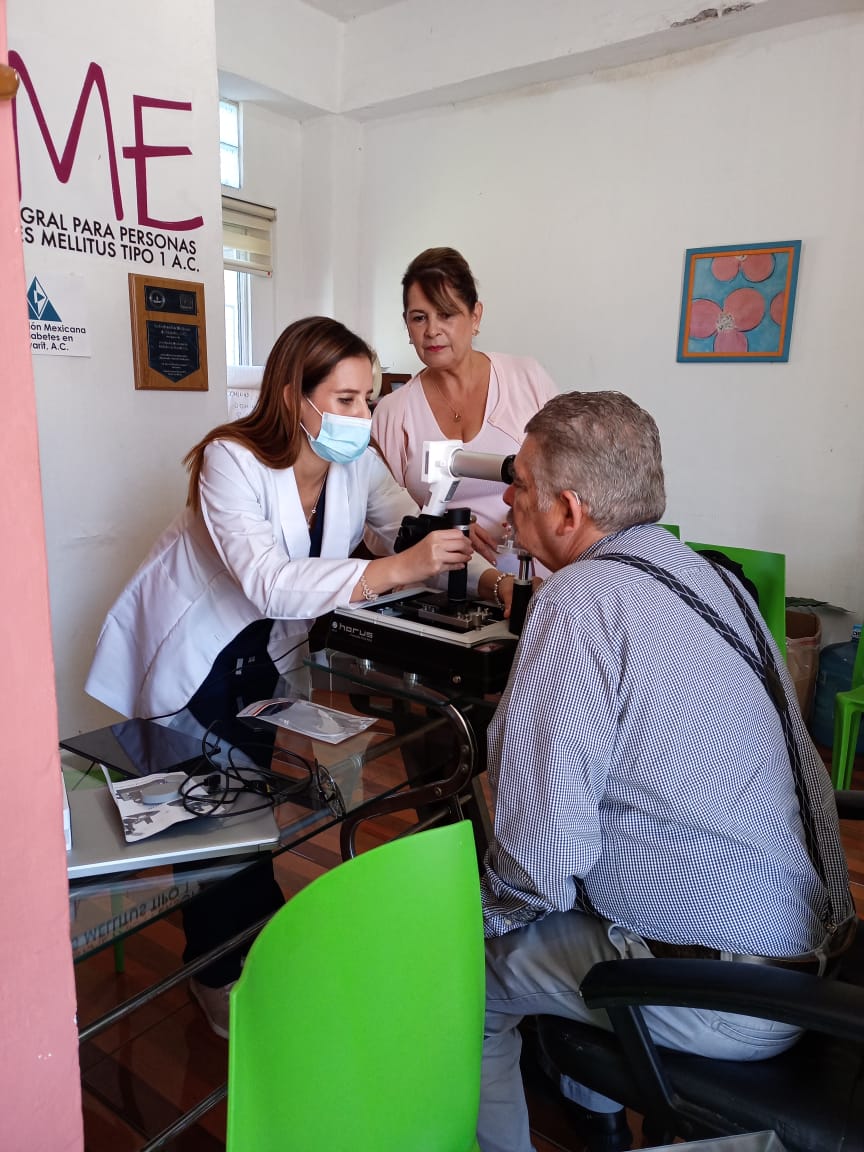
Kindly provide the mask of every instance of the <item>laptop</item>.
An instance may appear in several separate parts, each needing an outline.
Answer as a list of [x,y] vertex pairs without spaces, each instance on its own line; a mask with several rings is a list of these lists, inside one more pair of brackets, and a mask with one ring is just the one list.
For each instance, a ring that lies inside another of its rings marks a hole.
[[130,845],[125,839],[120,814],[108,787],[84,787],[67,789],[71,824],[72,848],[67,853],[68,879],[73,880],[160,865],[187,863],[240,855],[251,855],[270,850],[279,841],[279,830],[272,807],[266,807],[224,818],[201,817],[179,824]]
[[194,771],[200,767],[202,759],[202,747],[201,740],[185,732],[145,719],[132,719],[61,740],[60,747],[116,770],[126,776],[145,776],[168,771]]

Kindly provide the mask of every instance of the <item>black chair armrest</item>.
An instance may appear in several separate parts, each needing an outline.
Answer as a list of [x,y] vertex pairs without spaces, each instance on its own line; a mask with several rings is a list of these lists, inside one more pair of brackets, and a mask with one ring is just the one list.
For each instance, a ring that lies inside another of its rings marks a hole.
[[592,968],[581,985],[581,992],[587,1007],[611,1009],[627,1006],[666,1005],[734,1012],[775,1020],[859,1042],[864,1041],[864,988],[772,966],[715,960],[653,959],[603,961]]
[[864,819],[864,790],[842,790],[835,793],[835,799],[837,806],[838,814],[841,819],[851,819],[860,820]]
[[445,802],[439,812],[420,822],[410,830],[412,833],[436,825],[446,819],[457,821],[465,818],[460,806],[458,794],[466,782],[461,773],[459,779],[450,778],[407,789],[394,795],[374,800],[346,816],[340,826],[340,849],[343,861],[351,860],[357,855],[356,840],[358,831],[364,823],[381,817]]

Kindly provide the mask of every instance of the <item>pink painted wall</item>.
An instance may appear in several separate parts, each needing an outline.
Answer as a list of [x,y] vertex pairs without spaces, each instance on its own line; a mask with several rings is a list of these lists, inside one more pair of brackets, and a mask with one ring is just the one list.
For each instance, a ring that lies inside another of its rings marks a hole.
[[[73,970],[70,949],[57,727],[35,405],[28,332],[10,103],[0,101],[0,400],[0,538],[3,542],[0,569],[0,801],[0,1147],[5,1152],[79,1152],[83,1148]],[[7,61],[6,0],[0,0],[0,61]]]

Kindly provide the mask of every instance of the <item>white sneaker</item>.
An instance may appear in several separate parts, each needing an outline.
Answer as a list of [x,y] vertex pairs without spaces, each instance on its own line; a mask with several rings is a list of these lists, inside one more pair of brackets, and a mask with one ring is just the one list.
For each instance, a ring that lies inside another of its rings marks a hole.
[[208,987],[192,976],[189,981],[189,990],[203,1012],[212,1031],[217,1035],[227,1040],[229,1036],[229,997],[230,991],[236,981],[220,987]]

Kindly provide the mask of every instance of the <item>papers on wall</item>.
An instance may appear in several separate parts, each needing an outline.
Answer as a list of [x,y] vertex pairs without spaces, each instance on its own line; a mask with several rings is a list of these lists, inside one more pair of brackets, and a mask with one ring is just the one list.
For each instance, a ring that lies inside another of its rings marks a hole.
[[263,367],[259,365],[228,365],[228,383],[227,396],[229,421],[233,421],[249,415],[257,403],[260,393],[260,388],[263,375]]

